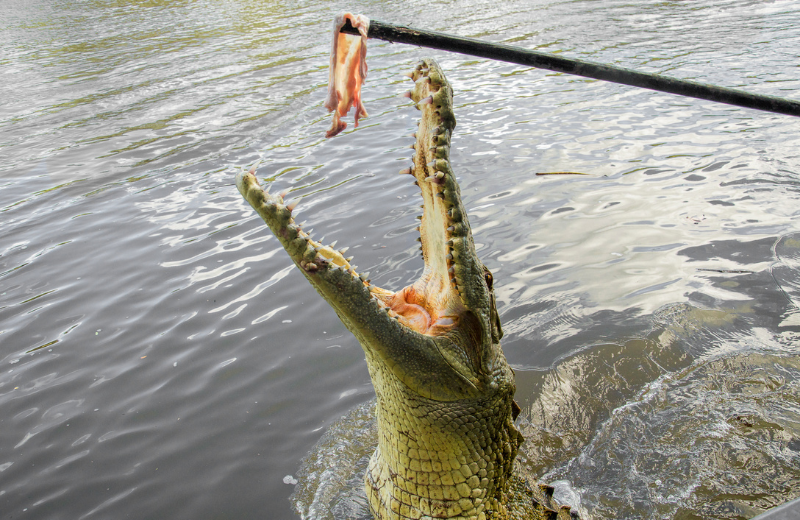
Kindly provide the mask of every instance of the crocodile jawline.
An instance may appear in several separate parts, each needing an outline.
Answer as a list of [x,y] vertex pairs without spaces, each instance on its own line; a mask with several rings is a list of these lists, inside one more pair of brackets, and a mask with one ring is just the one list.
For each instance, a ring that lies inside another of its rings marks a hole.
[[372,285],[367,274],[358,275],[343,251],[315,241],[295,223],[292,214],[293,204],[284,202],[284,194],[272,195],[261,188],[253,170],[240,173],[236,180],[239,191],[264,220],[302,272],[362,345],[377,397],[378,446],[371,459],[364,482],[372,513],[379,519],[459,518],[475,520],[537,518],[554,514],[545,500],[531,501],[531,488],[511,470],[522,438],[513,423],[519,410],[514,401],[514,374],[505,359],[500,344],[502,333],[494,299],[491,273],[478,259],[459,188],[449,162],[450,140],[455,125],[451,86],[434,60],[423,60],[410,75],[415,87],[408,95],[421,112],[412,167],[399,173],[413,175],[424,200],[419,232],[425,267],[419,281],[395,293]]

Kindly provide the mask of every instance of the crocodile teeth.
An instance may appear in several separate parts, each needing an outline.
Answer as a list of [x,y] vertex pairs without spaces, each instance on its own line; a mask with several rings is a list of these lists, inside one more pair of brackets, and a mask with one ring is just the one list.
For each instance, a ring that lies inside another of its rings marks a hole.
[[296,199],[287,205],[286,206],[287,209],[291,212],[294,210],[297,205],[299,201],[299,199]]
[[432,96],[428,96],[417,103],[417,105],[433,104],[433,98]]
[[412,170],[409,166],[409,168],[406,168],[399,171],[398,173],[402,175],[403,174],[412,174]]
[[332,242],[329,246],[329,247],[333,249],[334,247],[335,249],[335,247],[338,242],[338,240],[336,240]]
[[412,98],[412,94],[411,91],[409,91],[402,94],[402,97],[405,97],[410,99]]
[[352,256],[346,258],[345,259],[348,263],[352,261],[354,257]]
[[290,189],[288,188],[279,193],[279,196],[282,200],[290,191]]
[[348,249],[349,251],[349,246],[345,246],[347,247],[340,248],[339,251],[340,254],[343,255],[345,254]]

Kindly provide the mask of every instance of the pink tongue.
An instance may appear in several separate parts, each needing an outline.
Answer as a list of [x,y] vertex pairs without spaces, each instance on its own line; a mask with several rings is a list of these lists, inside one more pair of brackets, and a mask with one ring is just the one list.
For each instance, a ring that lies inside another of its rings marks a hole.
[[418,304],[410,303],[406,300],[406,292],[408,288],[398,292],[387,302],[392,310],[403,317],[403,322],[409,327],[421,333],[427,332],[431,323],[431,316],[425,308]]
[[[366,52],[366,44],[369,20],[366,16],[360,15],[355,16],[349,13],[345,13],[336,17],[334,21],[334,31],[330,63],[328,95],[324,105],[328,110],[334,112],[332,126],[326,133],[326,137],[333,137],[346,128],[347,124],[339,119],[347,114],[351,106],[355,108],[355,127],[357,127],[359,118],[366,117],[367,113],[361,101],[361,87],[367,75]],[[360,36],[356,36],[339,32],[348,19],[352,26],[359,30]]]

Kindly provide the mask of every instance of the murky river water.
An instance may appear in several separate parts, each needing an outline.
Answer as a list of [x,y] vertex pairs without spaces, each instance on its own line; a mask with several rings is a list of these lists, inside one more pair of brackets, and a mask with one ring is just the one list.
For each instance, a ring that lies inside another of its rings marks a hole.
[[[417,188],[394,173],[408,164],[416,111],[400,95],[410,84],[402,75],[422,56],[436,56],[454,87],[458,122],[452,152],[480,255],[496,277],[506,356],[516,369],[527,444],[523,462],[590,518],[746,518],[800,494],[800,120],[434,51],[372,41],[365,97],[370,115],[359,129],[327,141],[324,101],[330,19],[344,7],[385,20],[795,99],[800,85],[800,7],[793,1],[662,1],[405,2],[33,1],[6,0],[0,11],[0,518],[274,518],[364,516],[358,486],[360,458],[371,450],[368,411],[373,393],[360,347],[306,282],[232,185],[235,172],[262,159],[259,176],[292,193],[315,235],[347,245],[377,285],[400,289],[422,271],[415,240]],[[535,176],[556,170],[587,173],[583,176]]]

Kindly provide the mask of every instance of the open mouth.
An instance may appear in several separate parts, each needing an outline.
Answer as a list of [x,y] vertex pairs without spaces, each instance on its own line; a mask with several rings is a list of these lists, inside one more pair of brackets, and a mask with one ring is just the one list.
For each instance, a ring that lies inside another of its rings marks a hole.
[[[481,349],[499,338],[499,323],[495,315],[490,274],[477,258],[466,213],[449,159],[451,137],[455,124],[452,101],[452,89],[438,65],[431,60],[424,60],[408,75],[414,82],[414,88],[406,94],[422,113],[415,135],[413,163],[399,173],[413,176],[424,201],[418,229],[424,267],[421,277],[411,285],[395,292],[372,285],[368,273],[358,273],[351,264],[352,258],[345,256],[347,248],[337,249],[335,242],[327,245],[316,241],[295,222],[292,213],[295,202],[284,202],[285,192],[274,196],[261,188],[253,170],[237,175],[237,186],[242,194],[266,222],[294,261],[321,295],[328,301],[348,328],[361,340],[371,341],[373,335],[380,336],[387,320],[393,321],[408,333],[434,338],[445,336],[460,347],[458,356],[472,373],[481,372]],[[497,322],[496,332],[489,323]]]

